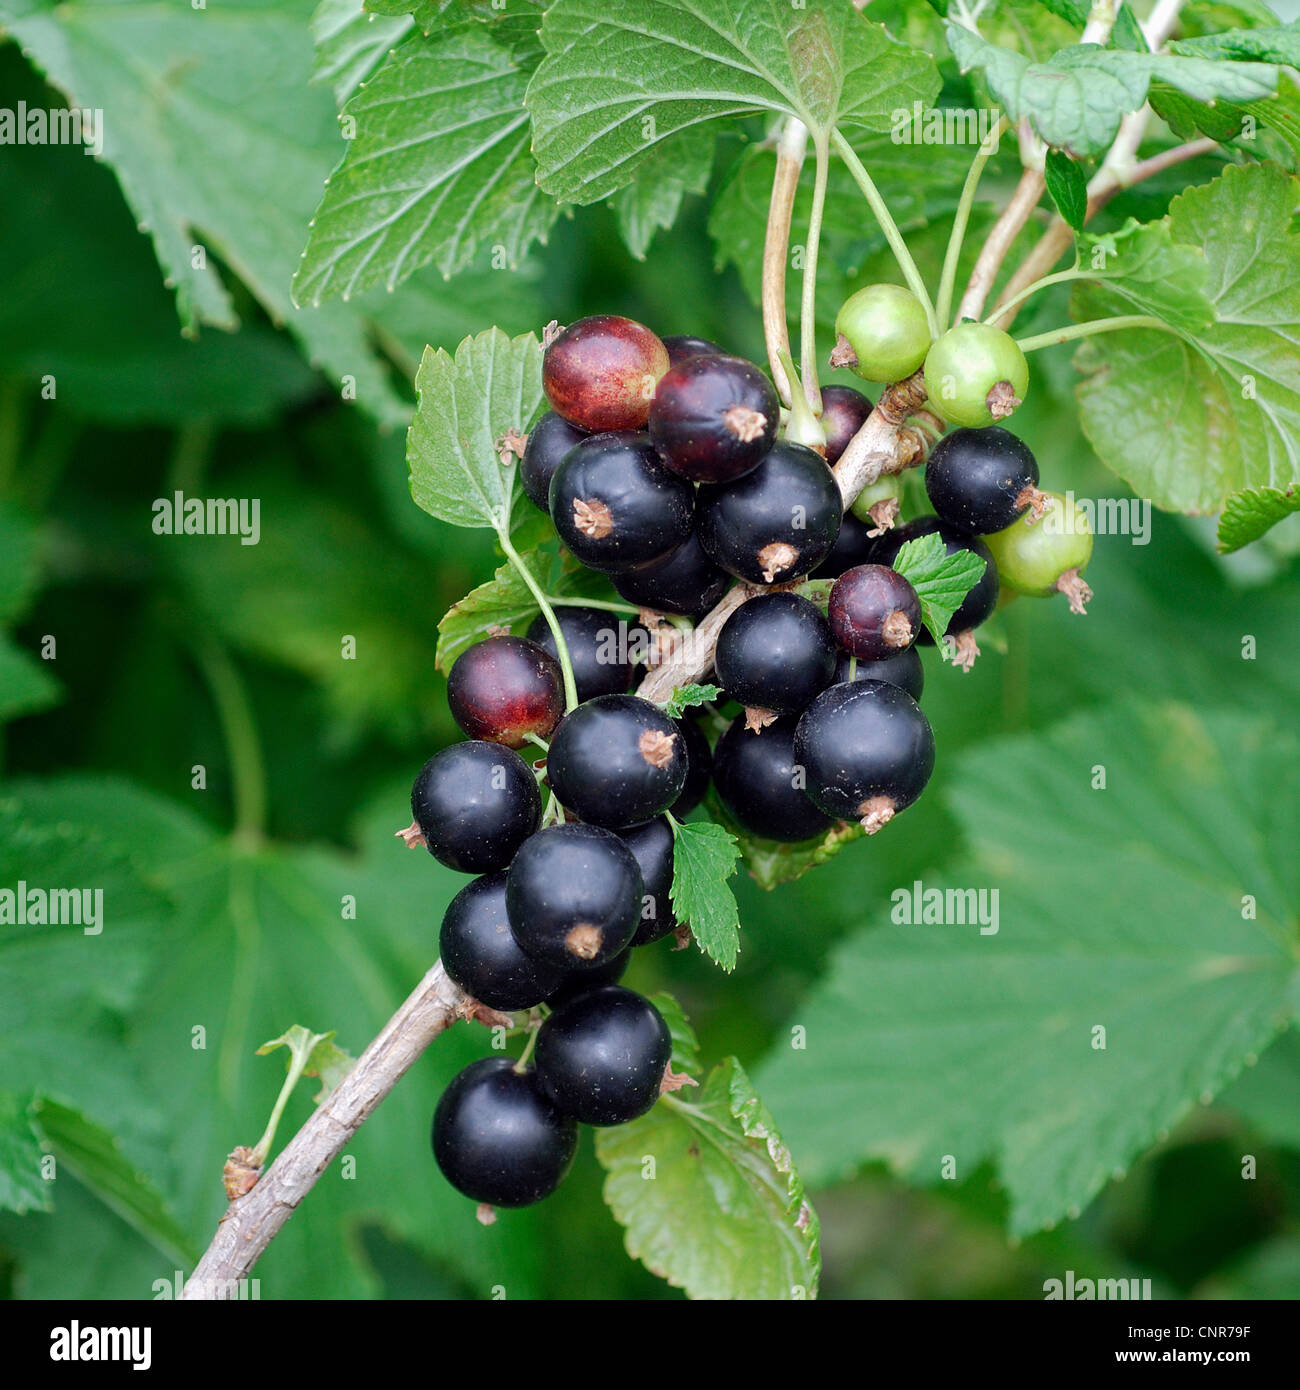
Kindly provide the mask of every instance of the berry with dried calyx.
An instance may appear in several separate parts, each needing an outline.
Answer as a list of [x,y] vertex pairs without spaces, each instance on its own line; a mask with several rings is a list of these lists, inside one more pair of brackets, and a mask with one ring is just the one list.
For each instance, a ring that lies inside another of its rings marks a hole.
[[757,367],[743,359],[727,356],[694,356],[669,370],[658,384],[649,419],[649,433],[664,462],[677,474],[696,483],[726,483],[742,476],[757,466],[775,442],[779,420],[779,402],[774,387]]
[[933,448],[925,469],[925,486],[932,506],[941,519],[953,526],[979,535],[1004,530],[1027,512],[1033,522],[1041,516],[1047,495],[1038,489],[1039,470],[1033,454],[1023,442],[1002,427],[990,426],[981,429],[961,428],[942,438]]
[[636,430],[645,427],[656,385],[669,366],[669,355],[663,343],[652,331],[636,321],[617,315],[600,314],[585,318],[560,331],[546,348],[543,364],[543,389],[553,409],[571,423],[590,432]]
[[839,646],[852,656],[871,661],[882,660],[911,648],[922,628],[920,600],[911,583],[894,569],[878,564],[864,564],[846,571],[832,586],[828,604],[828,618],[830,630]]
[[1030,516],[1023,516],[1004,530],[985,537],[1002,580],[1013,592],[1034,596],[1047,596],[1057,591],[1066,594],[1072,612],[1083,615],[1093,592],[1081,576],[1092,555],[1093,537],[1086,513],[1075,503],[1057,493],[1043,493],[1044,507],[1042,518],[1032,525]]
[[956,426],[981,427],[992,425],[1010,416],[1022,403],[1028,388],[1028,366],[1024,353],[1010,335],[992,325],[966,321],[955,326],[937,340],[926,355],[924,379],[930,403],[943,418]]
[[466,649],[453,664],[448,680],[448,703],[455,722],[470,738],[492,741],[515,749],[523,745],[530,734],[545,738],[556,725],[564,711],[563,677],[560,666],[553,657],[526,639],[505,635],[488,638]]
[[543,810],[534,772],[518,754],[494,742],[475,741],[449,746],[430,759],[416,778],[411,795],[413,824],[409,831],[398,832],[413,846],[422,842],[440,863],[461,872],[479,874],[506,868],[521,844],[537,830]]
[[804,775],[794,752],[794,736],[798,721],[797,716],[781,716],[755,737],[743,716],[736,718],[719,741],[715,752],[714,781],[720,801],[734,820],[749,833],[784,843],[799,843],[829,830],[833,820],[810,801],[806,793]]
[[812,602],[792,592],[760,594],[739,606],[726,620],[717,638],[714,668],[729,697],[745,705],[751,726],[758,730],[780,713],[798,713],[832,682],[835,666],[835,644],[826,619]]
[[830,359],[832,366],[846,366],[868,381],[890,383],[902,380],[920,368],[932,343],[929,322],[924,306],[909,290],[897,285],[881,283],[864,287],[850,296],[840,308],[835,325],[838,341]]

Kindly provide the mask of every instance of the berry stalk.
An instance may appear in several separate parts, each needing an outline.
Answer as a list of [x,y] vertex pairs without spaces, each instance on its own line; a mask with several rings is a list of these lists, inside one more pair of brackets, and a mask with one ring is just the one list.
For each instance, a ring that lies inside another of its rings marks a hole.
[[559,663],[563,676],[566,712],[575,709],[578,704],[576,685],[572,664],[565,639],[557,617],[547,595],[542,590],[510,541],[508,531],[504,527],[498,530],[498,537],[504,552],[534,597],[555,641]]

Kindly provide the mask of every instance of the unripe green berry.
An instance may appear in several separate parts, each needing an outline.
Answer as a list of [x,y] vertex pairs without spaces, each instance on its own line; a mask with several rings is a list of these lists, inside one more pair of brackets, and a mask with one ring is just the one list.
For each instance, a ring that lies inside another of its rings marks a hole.
[[939,338],[926,356],[924,376],[927,394],[935,410],[953,425],[977,428],[992,425],[1008,417],[1021,403],[1028,388],[1028,365],[1023,351],[1008,334],[991,325],[963,321]]
[[1059,591],[1067,594],[1072,611],[1082,613],[1092,592],[1079,576],[1091,557],[1094,539],[1085,512],[1078,504],[1056,493],[1047,492],[1042,516],[1035,522],[1031,511],[1003,530],[984,537],[997,565],[1001,583],[1007,588],[1024,595],[1044,597]]
[[868,381],[890,383],[905,379],[922,365],[932,342],[925,308],[911,292],[900,286],[882,283],[864,287],[849,297],[840,308],[835,325],[840,341],[831,359],[832,365],[845,365]]

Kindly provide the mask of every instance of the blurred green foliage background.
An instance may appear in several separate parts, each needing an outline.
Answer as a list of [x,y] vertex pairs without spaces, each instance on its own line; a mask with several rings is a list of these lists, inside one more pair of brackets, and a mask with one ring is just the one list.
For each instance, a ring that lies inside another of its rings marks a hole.
[[[171,295],[111,172],[72,148],[0,150],[0,503],[14,537],[2,562],[27,566],[12,613],[14,644],[31,655],[54,635],[57,659],[24,663],[4,701],[5,883],[56,864],[60,836],[81,880],[119,884],[126,913],[100,936],[52,944],[46,955],[8,936],[0,1089],[56,1095],[109,1131],[165,1201],[179,1233],[172,1242],[67,1162],[46,1210],[0,1213],[0,1286],[11,1296],[147,1297],[203,1246],[222,1208],[220,1165],[232,1145],[255,1142],[283,1077],[278,1058],[255,1059],[255,1047],[299,1021],[358,1053],[434,958],[440,913],[460,880],[394,840],[415,770],[455,736],[433,659],[438,617],[495,564],[486,532],[454,532],[417,511],[406,493],[403,435],[310,366],[289,329],[271,323],[232,265],[220,266],[242,326],[182,339]],[[939,737],[940,763],[928,797],[886,834],[771,895],[740,883],[745,951],[731,979],[692,952],[643,952],[628,983],[678,994],[712,1061],[731,1053],[757,1068],[842,939],[883,922],[888,889],[960,862],[968,850],[943,795],[956,756],[1006,734],[1035,733],[1124,693],[1294,715],[1300,582],[1280,540],[1227,564],[1213,554],[1210,523],[1157,515],[1148,547],[1103,538],[1089,575],[1098,596],[1086,620],[1055,603],[1021,601],[1003,610],[973,674],[962,678],[927,652],[927,710]],[[826,1297],[1036,1297],[1060,1273],[1151,1277],[1158,1297],[1300,1294],[1300,1049],[1287,1034],[1268,1062],[1191,1115],[1075,1220],[1014,1244],[1006,1238],[1006,1202],[991,1167],[939,1187],[904,1186],[877,1166],[814,1196],[823,1222]],[[622,1253],[620,1233],[601,1201],[589,1133],[575,1175],[552,1201],[483,1229],[433,1168],[426,1131],[437,1093],[456,1068],[487,1049],[486,1033],[463,1026],[438,1042],[356,1139],[356,1178],[330,1170],[257,1269],[264,1297],[463,1297],[628,1298],[677,1296]],[[605,207],[562,219],[548,245],[519,271],[474,268],[450,283],[422,272],[364,320],[401,398],[425,341],[446,347],[494,322],[513,334],[602,309],[631,314],[664,333],[695,332],[762,359],[760,321],[734,267],[716,271],[707,200],[695,198],[640,262],[628,254]],[[1067,354],[1041,356],[1033,395],[1018,419],[1053,488],[1123,496],[1079,436]],[[152,503],[174,493],[261,499],[261,543],[152,534]],[[11,43],[0,48],[0,91],[34,105],[59,105]],[[827,316],[848,286],[891,273],[879,259],[840,255],[827,268]],[[1107,217],[1159,216],[1173,182],[1116,201]],[[318,87],[282,113],[286,122],[332,117],[328,92]],[[916,240],[931,275],[947,231],[942,218]],[[1244,673],[1238,649],[1243,631],[1258,635],[1261,658]],[[1028,331],[1064,316],[1059,297],[1022,321]],[[291,1101],[286,1124],[300,1123],[312,1104],[307,1086]],[[1258,1155],[1258,1179],[1241,1181],[1242,1153]],[[718,179],[743,146],[724,143]],[[356,660],[340,658],[343,635],[356,637]]]

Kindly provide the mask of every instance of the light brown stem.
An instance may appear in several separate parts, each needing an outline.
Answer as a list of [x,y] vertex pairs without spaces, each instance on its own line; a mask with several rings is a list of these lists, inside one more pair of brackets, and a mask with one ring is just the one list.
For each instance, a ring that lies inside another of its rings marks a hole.
[[1004,260],[1013,243],[1037,205],[1045,189],[1045,176],[1040,169],[1027,168],[1023,172],[1015,191],[991,231],[979,255],[957,312],[957,319],[978,319]]
[[324,1102],[318,1107],[247,1194],[231,1202],[181,1296],[190,1300],[238,1299],[239,1280],[245,1279],[263,1252],[332,1161],[435,1037],[476,1006],[449,978],[438,961]]

